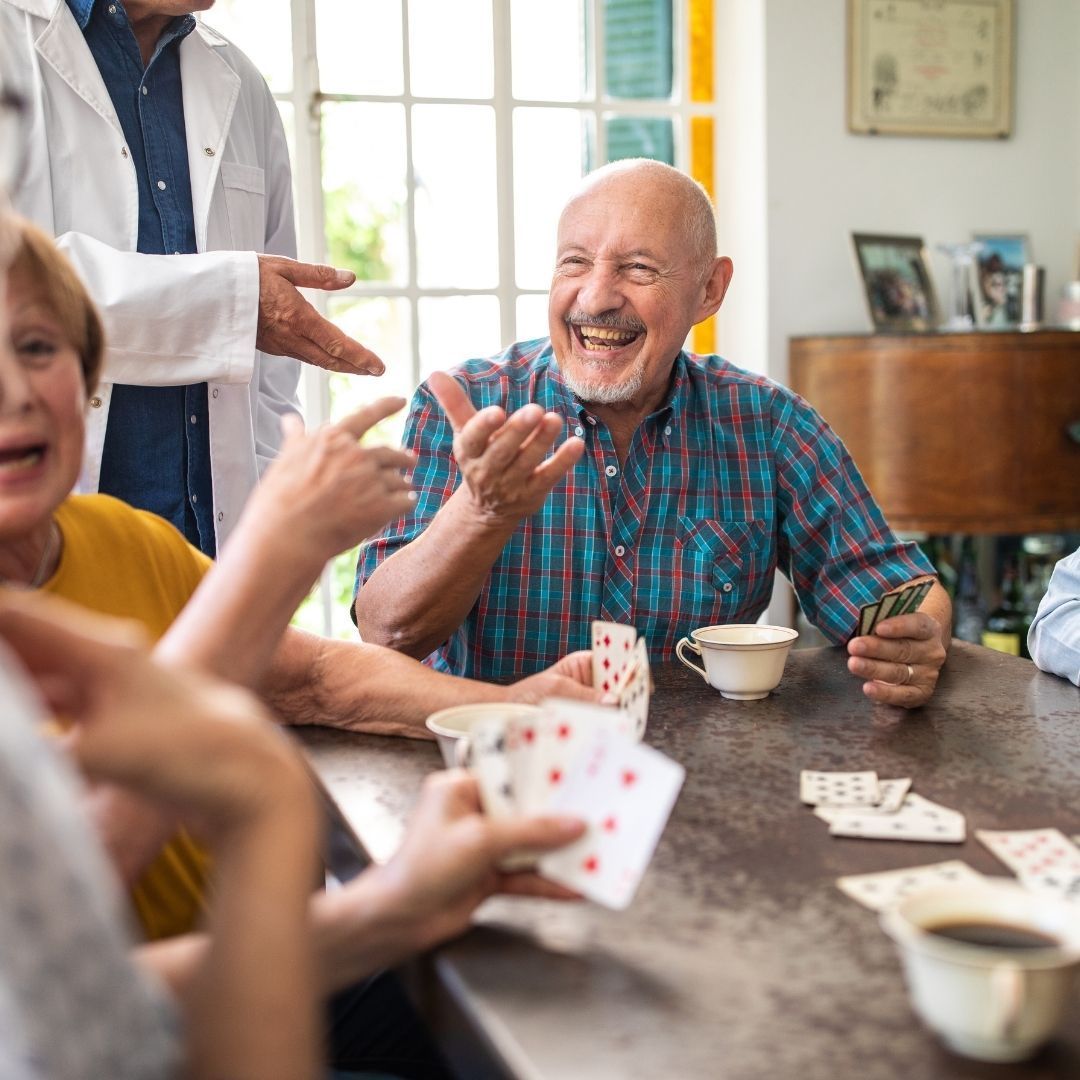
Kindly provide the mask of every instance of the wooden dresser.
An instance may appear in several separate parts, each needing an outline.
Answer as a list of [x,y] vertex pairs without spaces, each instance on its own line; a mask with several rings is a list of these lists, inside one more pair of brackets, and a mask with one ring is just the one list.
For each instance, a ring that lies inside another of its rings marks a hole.
[[892,527],[901,531],[975,534],[1080,531],[1080,333],[1048,329],[1034,332],[987,332],[796,337],[790,340],[790,385],[823,415],[845,442]]

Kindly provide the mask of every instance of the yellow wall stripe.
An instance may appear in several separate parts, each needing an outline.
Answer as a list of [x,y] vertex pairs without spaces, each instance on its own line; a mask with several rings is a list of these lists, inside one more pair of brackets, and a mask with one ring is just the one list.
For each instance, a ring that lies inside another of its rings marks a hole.
[[[690,175],[703,185],[715,206],[714,133],[714,122],[712,117],[704,116],[696,116],[690,118]],[[713,353],[716,349],[715,317],[712,317],[694,327],[692,334],[692,349],[698,353]]]

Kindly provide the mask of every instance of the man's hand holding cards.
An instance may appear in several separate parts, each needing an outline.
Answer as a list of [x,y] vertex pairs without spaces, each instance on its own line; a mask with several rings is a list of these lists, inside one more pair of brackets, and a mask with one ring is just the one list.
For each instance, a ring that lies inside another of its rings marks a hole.
[[889,591],[878,600],[861,608],[855,634],[848,644],[848,670],[865,680],[863,692],[875,702],[913,708],[925,704],[932,694],[946,656],[942,625],[931,611],[921,610],[937,583],[931,578],[923,578]]

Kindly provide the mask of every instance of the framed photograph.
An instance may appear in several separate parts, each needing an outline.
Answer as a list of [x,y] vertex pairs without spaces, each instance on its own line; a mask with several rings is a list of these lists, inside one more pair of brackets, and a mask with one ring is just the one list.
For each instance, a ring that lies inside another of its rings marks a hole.
[[922,237],[853,233],[852,237],[856,258],[863,282],[869,313],[875,330],[925,331],[934,329],[940,323],[940,314]]
[[1011,135],[1014,22],[1014,0],[848,0],[848,124],[850,132],[865,134],[931,135],[1000,138]]
[[974,233],[973,239],[984,246],[977,256],[978,278],[976,321],[978,326],[988,328],[1016,326],[1021,320],[1021,283],[1023,266],[1031,261],[1031,251],[1027,236],[1023,234],[1006,234]]

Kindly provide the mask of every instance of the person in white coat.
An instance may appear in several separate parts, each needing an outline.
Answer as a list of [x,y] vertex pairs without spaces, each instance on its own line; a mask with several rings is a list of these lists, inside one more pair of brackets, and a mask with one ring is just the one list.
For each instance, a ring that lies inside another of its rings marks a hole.
[[352,273],[295,262],[291,179],[284,133],[272,94],[252,64],[233,44],[191,16],[214,0],[0,0],[0,64],[9,69],[7,82],[26,89],[31,105],[24,134],[31,152],[13,197],[16,209],[52,233],[79,270],[103,313],[108,347],[101,387],[90,403],[85,466],[78,490],[108,492],[171,519],[196,545],[213,555],[228,534],[262,471],[281,445],[281,415],[297,411],[298,364],[292,357],[334,370],[380,375],[381,360],[321,317],[295,287],[339,289],[352,283]]

